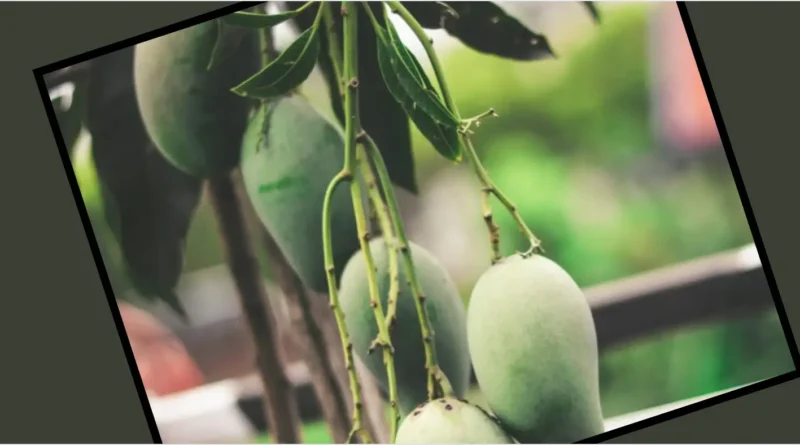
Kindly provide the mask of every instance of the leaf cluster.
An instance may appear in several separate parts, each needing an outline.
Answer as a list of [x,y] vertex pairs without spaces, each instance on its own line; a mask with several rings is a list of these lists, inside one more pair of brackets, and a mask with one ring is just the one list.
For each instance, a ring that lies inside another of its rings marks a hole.
[[[361,126],[375,141],[386,161],[391,179],[396,185],[413,193],[417,192],[410,133],[412,123],[442,156],[454,162],[462,160],[459,135],[463,122],[448,105],[422,67],[419,61],[402,41],[390,17],[391,12],[383,2],[363,2],[359,12],[359,33],[358,50],[359,78],[346,80],[358,83]],[[282,12],[275,14],[236,12],[222,19],[228,25],[264,30],[289,21],[296,27],[300,34],[280,55],[260,71],[233,89],[237,94],[262,100],[268,100],[291,92],[299,87],[311,74],[315,66],[319,67],[329,88],[332,107],[341,124],[345,123],[341,101],[342,86],[340,69],[342,25],[340,13],[323,21],[323,2],[284,2]],[[426,2],[400,2],[424,29],[442,29],[471,49],[496,57],[520,61],[536,61],[555,57],[546,37],[527,27],[494,2]],[[583,2],[594,19],[599,20],[597,10],[592,2]],[[339,2],[326,2],[334,12],[342,10]]]
[[[93,59],[86,76],[76,80],[73,105],[65,111],[57,100],[53,104],[65,143],[70,151],[81,128],[92,135],[92,150],[107,217],[133,283],[142,294],[166,301],[178,312],[182,311],[174,292],[181,271],[187,232],[200,198],[203,180],[182,174],[160,156],[146,132],[137,109],[132,69],[133,47]],[[385,2],[364,2],[359,6],[358,66],[359,78],[345,81],[359,85],[360,124],[380,149],[392,183],[412,193],[418,193],[411,142],[412,123],[443,157],[457,163],[461,158],[460,132],[464,123],[448,104],[416,58],[401,39],[391,19],[392,12]],[[279,13],[267,14],[258,9],[236,12],[217,19],[218,41],[208,62],[208,68],[223,66],[239,41],[221,38],[235,28],[244,28],[269,35],[272,28],[289,22],[299,33],[295,40],[260,69],[231,89],[231,93],[263,102],[292,93],[308,79],[315,68],[320,70],[328,86],[332,108],[341,125],[345,119],[342,103],[343,85],[341,75],[342,29],[341,2],[281,2]],[[414,2],[400,2],[424,30],[443,30],[473,50],[495,57],[521,61],[535,61],[555,57],[546,37],[522,24],[493,2]],[[600,19],[592,2],[583,2],[595,19]]]

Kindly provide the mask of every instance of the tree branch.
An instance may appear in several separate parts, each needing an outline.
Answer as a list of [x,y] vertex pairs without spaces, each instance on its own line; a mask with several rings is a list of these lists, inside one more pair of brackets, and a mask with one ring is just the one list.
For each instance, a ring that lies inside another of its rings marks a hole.
[[299,432],[300,424],[296,400],[292,387],[286,375],[280,355],[277,336],[267,311],[269,303],[247,229],[235,184],[230,175],[225,175],[209,179],[210,198],[218,220],[228,264],[238,290],[240,301],[256,346],[257,363],[265,394],[265,408],[268,427],[274,440],[278,443],[301,443]]
[[291,326],[302,346],[304,359],[309,369],[313,386],[325,418],[335,443],[345,443],[351,429],[347,399],[342,389],[338,384],[336,372],[333,367],[322,331],[314,320],[308,293],[297,274],[289,265],[271,235],[262,227],[260,232],[264,247],[269,259],[270,267],[287,303]]

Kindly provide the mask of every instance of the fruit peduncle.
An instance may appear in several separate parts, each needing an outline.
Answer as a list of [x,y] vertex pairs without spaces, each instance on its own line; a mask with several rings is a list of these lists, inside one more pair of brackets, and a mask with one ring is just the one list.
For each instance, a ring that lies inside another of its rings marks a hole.
[[345,322],[345,318],[338,297],[338,290],[331,238],[331,199],[337,187],[343,182],[351,181],[351,174],[344,168],[340,173],[336,175],[328,185],[323,203],[323,234],[324,262],[327,276],[329,296],[329,304],[334,315],[341,341],[353,404],[352,425],[348,438],[347,443],[351,443],[353,438],[358,435],[362,443],[371,443],[372,439],[363,425],[363,404],[361,398],[361,386],[356,371],[351,342]]
[[[378,288],[374,262],[369,243],[369,233],[367,229],[367,215],[362,200],[361,184],[357,178],[349,183],[360,246],[365,258],[369,288],[369,301],[374,314],[379,336],[372,345],[381,349],[386,370],[389,389],[389,403],[392,414],[390,421],[390,442],[394,442],[399,422],[399,410],[397,400],[397,390],[394,360],[394,350],[385,320],[381,302],[378,296]],[[345,1],[342,5],[344,53],[343,60],[343,74],[342,83],[346,85],[344,92],[345,128],[345,168],[351,172],[356,170],[358,138],[362,132],[359,115],[358,82],[358,3]]]
[[422,45],[430,61],[446,106],[451,113],[461,122],[459,130],[460,142],[483,188],[482,197],[482,212],[488,228],[490,241],[492,248],[492,264],[500,258],[499,247],[499,230],[493,221],[489,196],[494,195],[511,215],[520,230],[530,243],[529,250],[519,253],[524,257],[528,257],[539,249],[541,243],[533,234],[517,211],[515,206],[497,187],[490,178],[486,170],[480,162],[469,135],[471,126],[477,126],[482,118],[489,116],[497,116],[493,108],[485,113],[474,118],[462,119],[448,87],[442,66],[429,38],[420,24],[408,10],[404,7],[400,1],[393,0],[387,2],[391,9],[401,17],[413,32]]
[[425,298],[417,278],[412,256],[390,178],[382,156],[374,141],[369,135],[365,134],[363,140],[368,158],[376,168],[378,180],[386,200],[391,218],[398,249],[403,258],[404,269],[413,295],[419,321],[425,354],[425,365],[428,382],[427,386],[428,400],[433,400],[439,393],[443,392],[441,388],[442,383],[449,387],[449,382],[438,364],[435,346],[433,341],[435,333],[432,328],[424,302]]
[[375,211],[380,229],[389,254],[389,267],[390,283],[387,302],[386,325],[391,335],[397,319],[397,300],[399,293],[399,272],[398,257],[399,251],[387,207],[383,199],[365,149],[363,145],[366,133],[362,131],[358,136],[359,143],[358,162],[361,169],[361,175],[367,187],[367,193],[372,207]]

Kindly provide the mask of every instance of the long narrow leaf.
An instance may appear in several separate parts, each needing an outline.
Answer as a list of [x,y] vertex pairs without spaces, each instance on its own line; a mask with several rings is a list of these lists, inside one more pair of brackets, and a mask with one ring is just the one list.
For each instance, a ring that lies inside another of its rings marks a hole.
[[[425,87],[431,82],[422,82],[418,79],[427,75],[423,72],[417,72],[416,65],[412,60],[414,57],[404,44],[397,38],[392,38],[392,32],[385,33],[387,44],[391,50],[390,61],[392,67],[396,72],[396,77],[407,95],[413,100],[414,106],[423,110],[436,122],[446,126],[457,127],[460,122],[447,108],[436,94]],[[390,21],[386,20],[388,30],[393,26]]]
[[[396,57],[394,51],[390,44],[386,31],[380,28],[376,28],[378,36],[377,55],[381,72],[388,89],[400,104],[423,135],[441,155],[450,160],[458,162],[461,158],[461,152],[456,127],[449,127],[439,124],[423,110],[415,105],[413,98],[409,96],[398,78],[398,73],[391,61]],[[414,68],[421,70],[417,61]]]
[[418,83],[427,88],[432,86],[430,80],[423,70],[419,69],[419,63],[413,63],[416,59],[407,47],[403,45],[395,27],[387,20],[386,34],[391,43],[397,42],[401,44],[398,46],[401,52],[401,56],[405,61],[410,62],[408,67],[411,73]]
[[285,51],[258,73],[232,89],[233,92],[244,97],[250,97],[258,99],[267,99],[285,94],[302,84],[310,75],[316,63],[320,48],[320,43],[318,37],[318,28],[314,26],[303,32]]
[[[418,194],[418,189],[411,140],[411,124],[405,111],[387,88],[382,76],[377,58],[370,55],[376,54],[376,37],[365,8],[359,8],[359,31],[358,48],[359,54],[365,55],[358,58],[359,74],[359,108],[362,128],[368,132],[377,145],[385,161],[390,178],[393,184],[413,194]],[[328,86],[331,105],[338,122],[344,126],[344,114],[339,82],[334,71],[329,45],[333,44],[341,46],[342,20],[340,14],[334,14],[334,27],[338,42],[331,43],[326,32],[319,32],[320,48],[318,63],[322,74]],[[299,31],[303,32],[314,24],[314,13],[308,9],[293,19]],[[385,9],[380,3],[370,3],[372,12],[382,20]],[[285,2],[286,8],[302,8],[303,2]],[[335,12],[340,10],[341,2],[334,2],[329,5]]]

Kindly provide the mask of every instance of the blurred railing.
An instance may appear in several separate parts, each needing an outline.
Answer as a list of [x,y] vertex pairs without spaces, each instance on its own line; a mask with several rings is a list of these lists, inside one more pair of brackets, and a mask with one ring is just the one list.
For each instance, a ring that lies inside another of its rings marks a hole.
[[[587,289],[585,293],[593,311],[598,337],[598,344],[601,351],[638,339],[693,325],[713,323],[774,309],[774,302],[755,246],[751,246],[707,257]],[[224,427],[210,427],[228,418],[228,428],[239,422],[252,432],[265,430],[260,381],[254,374],[236,379],[229,379],[196,390],[150,401],[165,441],[191,442],[193,437],[200,441],[225,440]],[[289,368],[289,377],[296,389],[301,415],[307,421],[320,419],[320,415],[307,370],[301,361],[297,360]],[[216,334],[199,327],[181,334],[183,338],[195,351],[212,336],[228,335],[222,325],[216,325]],[[623,417],[609,420],[609,429],[626,423]],[[215,420],[202,421],[202,411]],[[644,412],[627,415],[634,419],[639,414],[651,417]],[[219,410],[226,410],[228,414],[223,416]],[[236,422],[231,416],[240,416]]]
[[[164,443],[213,443],[238,442],[256,439],[265,430],[253,418],[254,412],[242,408],[242,400],[249,399],[250,382],[233,380],[216,383],[196,390],[150,401]],[[654,407],[606,419],[605,424],[605,431],[610,431],[714,397],[750,385],[748,384]]]

